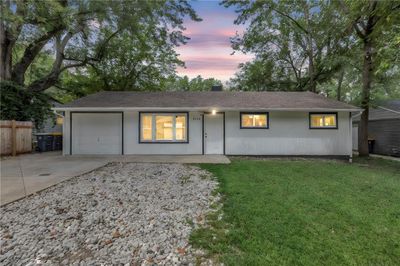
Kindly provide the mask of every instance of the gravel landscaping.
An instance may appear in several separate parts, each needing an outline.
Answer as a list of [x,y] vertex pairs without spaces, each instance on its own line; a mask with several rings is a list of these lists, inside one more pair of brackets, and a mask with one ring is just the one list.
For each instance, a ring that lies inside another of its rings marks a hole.
[[1,208],[0,232],[2,237],[0,241],[0,265],[66,264],[85,265],[91,264],[122,265],[186,265],[194,265],[203,252],[193,249],[187,242],[193,228],[203,223],[212,203],[219,199],[211,194],[217,185],[209,173],[197,167],[177,164],[113,163],[92,172],[57,185],[40,193],[7,205]]

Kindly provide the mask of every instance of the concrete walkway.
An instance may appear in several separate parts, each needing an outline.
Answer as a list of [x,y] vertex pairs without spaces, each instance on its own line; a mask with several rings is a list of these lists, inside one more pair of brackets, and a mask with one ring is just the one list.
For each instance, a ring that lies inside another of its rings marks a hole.
[[379,158],[389,160],[396,161],[400,162],[400,157],[387,156],[383,155],[374,154],[370,154],[371,157]]
[[0,161],[1,175],[1,194],[0,205],[3,205],[39,191],[76,176],[86,173],[102,166],[110,162],[139,162],[162,163],[219,163],[226,164],[231,162],[227,157],[219,155],[204,155],[172,156],[168,155],[158,156],[147,155],[141,156],[136,155],[114,156],[63,156],[58,152],[46,152],[48,153],[20,155],[14,158],[10,157],[5,158]]
[[[396,157],[383,155],[375,154],[370,153],[369,156],[375,158],[379,158],[389,160],[396,161],[400,162],[400,157]],[[357,156],[358,156],[358,152],[357,151],[353,151],[353,154]]]

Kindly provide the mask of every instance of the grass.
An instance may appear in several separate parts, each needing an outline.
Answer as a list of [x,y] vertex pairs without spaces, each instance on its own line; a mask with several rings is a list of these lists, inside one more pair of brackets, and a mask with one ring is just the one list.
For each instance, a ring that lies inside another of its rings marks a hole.
[[334,161],[305,160],[301,161],[281,160],[267,160],[263,161],[239,159],[234,161],[229,165],[201,165],[201,167],[211,172],[218,178],[220,185],[219,191],[223,196],[222,219],[218,219],[218,211],[207,217],[211,227],[197,229],[191,236],[191,242],[194,246],[208,250],[209,255],[227,265],[396,265],[400,262],[400,163],[376,159],[356,159],[354,164]]

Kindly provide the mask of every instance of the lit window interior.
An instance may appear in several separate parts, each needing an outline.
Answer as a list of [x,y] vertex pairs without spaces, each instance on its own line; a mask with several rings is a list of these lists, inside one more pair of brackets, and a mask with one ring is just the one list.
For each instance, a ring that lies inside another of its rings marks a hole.
[[257,128],[266,128],[267,126],[267,114],[242,114],[241,118],[242,122],[242,127]]
[[186,141],[187,137],[187,116],[183,114],[152,114],[141,114],[141,140],[144,141],[156,142],[161,141],[169,141],[173,142]]
[[142,140],[152,140],[152,115],[144,114],[141,119],[142,123],[141,127],[142,129]]
[[314,128],[330,128],[334,127],[334,129],[337,125],[336,119],[336,115],[334,114],[312,114],[311,117],[311,127]]
[[181,116],[176,116],[176,140],[186,140],[186,116],[180,115]]
[[173,140],[173,117],[171,116],[158,116],[157,114],[156,119],[156,140]]

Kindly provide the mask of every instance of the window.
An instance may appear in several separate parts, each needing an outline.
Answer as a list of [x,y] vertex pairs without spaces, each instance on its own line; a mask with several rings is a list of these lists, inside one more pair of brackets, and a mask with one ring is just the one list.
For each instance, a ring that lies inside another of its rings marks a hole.
[[312,129],[337,129],[337,113],[310,113],[309,117],[310,127]]
[[240,127],[243,128],[265,128],[263,129],[269,128],[269,124],[268,113],[241,113],[241,121]]
[[151,143],[156,142],[187,142],[187,114],[155,113],[140,113],[140,142],[147,142]]

